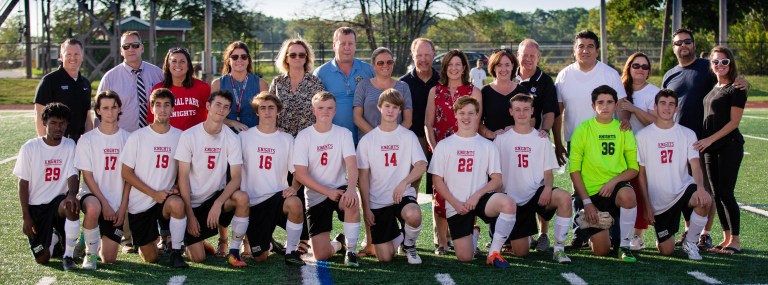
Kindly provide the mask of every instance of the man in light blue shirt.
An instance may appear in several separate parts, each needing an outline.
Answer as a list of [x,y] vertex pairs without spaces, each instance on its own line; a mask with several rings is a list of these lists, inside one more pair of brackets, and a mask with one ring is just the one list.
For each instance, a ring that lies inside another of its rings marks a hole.
[[337,103],[337,111],[333,121],[334,124],[345,127],[351,131],[356,145],[358,141],[358,130],[354,123],[353,112],[353,101],[356,88],[358,83],[362,81],[374,77],[374,72],[371,65],[355,58],[356,42],[356,35],[353,29],[346,27],[340,27],[334,32],[333,39],[333,47],[335,54],[334,59],[324,64],[315,70],[313,74],[320,78],[326,90],[330,92],[336,97]]

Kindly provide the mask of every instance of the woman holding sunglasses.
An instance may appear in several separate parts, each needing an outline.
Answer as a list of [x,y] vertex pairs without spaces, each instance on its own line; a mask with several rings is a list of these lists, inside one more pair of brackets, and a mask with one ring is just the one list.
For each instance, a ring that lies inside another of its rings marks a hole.
[[[170,119],[170,125],[183,131],[192,127],[206,120],[207,116],[207,112],[205,104],[211,91],[210,86],[206,83],[193,77],[194,72],[190,54],[187,49],[175,47],[169,50],[165,58],[163,66],[163,73],[164,77],[162,81],[154,86],[153,90],[160,88],[167,88],[173,93],[175,101],[175,105],[173,114]],[[147,117],[147,122],[153,122],[153,114],[149,111]]]
[[405,106],[401,116],[398,121],[404,128],[410,128],[412,121],[412,112],[413,114],[412,100],[409,87],[405,82],[396,80],[392,78],[392,73],[394,64],[393,53],[387,48],[381,47],[374,50],[371,57],[371,62],[374,67],[375,76],[368,80],[363,80],[356,87],[353,105],[354,124],[360,129],[359,138],[379,125],[381,121],[381,114],[378,109],[377,105],[380,94],[388,89],[393,88],[401,93],[405,100]]
[[267,84],[265,80],[252,73],[252,60],[247,45],[241,41],[237,41],[230,44],[224,51],[224,62],[220,78],[213,80],[211,87],[211,91],[226,90],[233,94],[233,100],[231,110],[224,123],[238,133],[246,130],[258,124],[258,119],[250,103],[253,98],[260,92],[267,89]]
[[[630,123],[632,131],[635,135],[646,126],[656,121],[656,112],[654,108],[655,97],[660,89],[647,81],[650,75],[651,65],[649,57],[645,54],[641,52],[636,52],[629,57],[625,64],[621,78],[627,97],[619,100],[619,110],[627,111],[631,113]],[[643,237],[643,231],[648,229],[648,223],[643,214],[638,214],[635,221],[633,238],[630,241],[630,250],[640,250],[645,248]],[[637,209],[638,213],[645,213],[645,206],[647,201],[643,201],[640,191],[638,178],[634,178],[630,182],[634,187],[636,197],[638,197],[637,202]]]
[[741,253],[740,235],[740,211],[734,193],[739,170],[744,154],[744,139],[738,128],[743,114],[747,98],[746,91],[733,86],[737,76],[737,68],[732,51],[722,46],[717,46],[710,51],[710,68],[717,78],[717,84],[704,98],[704,113],[702,139],[693,144],[695,149],[703,153],[704,167],[706,180],[713,192],[717,212],[723,232],[724,240],[717,246],[710,250],[722,254],[734,254]]

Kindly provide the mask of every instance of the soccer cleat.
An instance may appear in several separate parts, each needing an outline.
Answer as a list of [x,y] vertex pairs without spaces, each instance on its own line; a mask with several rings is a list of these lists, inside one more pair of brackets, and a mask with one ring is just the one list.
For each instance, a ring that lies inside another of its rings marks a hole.
[[170,252],[171,248],[171,240],[165,237],[161,237],[161,239],[162,240],[158,241],[157,246],[160,253],[167,254]]
[[680,240],[679,240],[675,242],[675,246],[678,247],[682,246],[685,241],[686,241],[687,233],[688,233],[686,229],[682,235]]
[[403,249],[407,258],[408,263],[411,264],[420,264],[423,262],[422,261],[416,250],[416,249],[415,245],[409,247],[405,246],[401,246]]
[[618,253],[619,251],[619,258],[626,262],[637,262],[637,259],[633,254],[629,248],[625,247],[620,247]]
[[284,257],[286,266],[287,265],[292,265],[301,266],[305,265],[305,262],[301,259],[300,255],[302,255],[297,251],[292,251],[294,252],[286,253]]
[[336,251],[337,253],[346,252],[346,246],[345,235],[342,233],[340,233],[335,236],[333,241],[334,241],[338,242],[341,246],[339,250]]
[[702,260],[702,257],[699,252],[699,248],[695,243],[685,241],[687,242],[684,242],[682,247],[683,251],[687,253],[689,259],[694,260]]
[[645,248],[644,240],[640,237],[636,235],[634,235],[632,239],[630,241],[630,249],[634,251],[636,251],[641,250]]
[[91,270],[96,270],[97,268],[98,259],[99,259],[98,255],[92,254],[86,255],[83,260],[82,269]]
[[285,246],[273,238],[272,237],[271,244],[271,252],[273,252],[279,255],[285,255],[286,253],[286,251]]
[[566,245],[565,248],[567,250],[578,250],[582,248],[586,248],[589,247],[589,243],[577,237],[574,237],[569,245]]
[[345,265],[348,267],[359,267],[356,254],[351,252],[347,252],[345,255]]
[[62,260],[63,270],[66,271],[76,270],[78,269],[72,257],[66,256],[62,258]]
[[567,264],[571,263],[571,259],[567,256],[564,250],[555,250],[553,254],[553,260],[561,264]]
[[509,268],[510,266],[509,262],[504,259],[497,251],[493,251],[487,258],[486,261],[487,264],[497,268]]
[[127,243],[123,244],[122,252],[124,253],[137,253],[137,249],[134,247],[132,243]]
[[549,239],[547,234],[542,234],[537,238],[535,249],[538,251],[545,251],[549,249],[550,243],[550,239]]
[[74,254],[73,258],[83,258],[86,256],[85,249],[85,244],[83,234],[81,231],[80,236],[80,237],[75,245]]
[[446,255],[447,253],[447,252],[446,248],[442,246],[438,246],[434,251],[435,255]]
[[712,248],[713,246],[713,244],[711,236],[708,234],[702,234],[700,237],[698,242],[697,245],[701,250],[707,250]]
[[242,268],[247,267],[247,263],[242,260],[239,255],[239,253],[229,253],[227,256],[227,260],[228,264],[234,267],[238,268]]
[[183,260],[182,255],[182,251],[180,250],[171,250],[170,257],[170,263],[171,267],[178,268],[187,268],[188,264]]

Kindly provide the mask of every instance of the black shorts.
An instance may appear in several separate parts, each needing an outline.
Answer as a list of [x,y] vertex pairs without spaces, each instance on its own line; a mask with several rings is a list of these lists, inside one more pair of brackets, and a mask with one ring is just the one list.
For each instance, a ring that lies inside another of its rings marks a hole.
[[[370,226],[371,230],[372,244],[382,244],[391,241],[399,235],[404,227],[404,219],[401,214],[404,207],[409,204],[414,204],[418,205],[417,199],[412,196],[404,196],[399,204],[394,204],[386,207],[370,210],[373,212],[375,220],[375,225]],[[399,221],[400,226],[397,225]]]
[[495,223],[497,217],[487,217],[485,214],[485,210],[487,203],[494,194],[507,195],[503,193],[493,192],[488,192],[480,198],[474,210],[465,215],[455,214],[447,219],[451,238],[455,240],[473,234],[473,232],[475,221],[475,217],[482,219],[485,223],[490,224]]
[[[620,189],[626,187],[633,188],[629,182],[625,181],[617,183],[610,197],[603,197],[598,194],[590,195],[590,199],[597,209],[602,212],[607,212],[611,215],[614,220],[614,224],[618,223],[619,215],[619,208],[616,204],[616,200]],[[589,228],[585,229],[590,237],[595,234],[603,231],[603,229],[593,228]]]
[[[99,216],[98,220],[99,232],[102,237],[106,237],[111,240],[119,244],[123,236],[122,225],[118,227],[115,227],[113,222],[105,220],[102,212]],[[81,209],[84,209],[84,200],[88,197],[92,197],[96,198],[96,196],[91,193],[87,193],[80,198],[80,205]],[[118,209],[112,209],[116,211]]]
[[[327,198],[318,204],[311,207],[306,211],[306,215],[307,219],[309,236],[312,237],[321,233],[332,231],[332,215],[334,211],[337,213],[338,220],[344,222],[344,213],[339,204],[339,202],[335,202],[328,198]],[[347,185],[338,188],[336,189],[346,191]]]
[[288,216],[284,214],[283,207],[285,201],[282,191],[276,193],[271,197],[264,201],[256,205],[250,207],[250,212],[249,223],[247,231],[247,236],[254,256],[259,256],[264,252],[269,250],[274,231],[277,225],[284,229]]
[[155,242],[159,236],[159,233],[157,225],[157,220],[164,220],[162,211],[163,211],[164,204],[156,203],[155,205],[143,212],[135,214],[128,214],[128,218],[131,230],[133,245],[140,247]]
[[697,184],[691,184],[686,189],[681,198],[670,208],[666,211],[660,214],[654,216],[655,220],[655,224],[654,226],[658,242],[661,243],[668,239],[673,237],[678,232],[680,224],[680,215],[682,213],[686,220],[689,220],[693,209],[687,205],[697,189]]
[[[217,227],[213,228],[209,228],[207,225],[207,221],[209,213],[215,201],[224,191],[217,191],[214,195],[197,207],[193,208],[193,212],[198,222],[200,230],[200,235],[196,237],[189,234],[189,232],[186,232],[185,237],[185,242],[188,246],[204,240],[210,237],[217,235],[219,232]],[[221,210],[218,221],[219,226],[228,227],[234,216],[234,210],[227,212],[224,211],[224,203],[222,203]]]
[[[554,216],[556,212],[556,209],[547,210],[545,206],[538,205],[538,201],[545,187],[541,186],[536,192],[535,194],[525,205],[517,206],[516,217],[516,222],[513,229],[510,234],[508,239],[509,241],[530,236],[538,232],[538,225],[536,221],[536,214],[542,215],[540,216],[549,222]],[[491,225],[491,232],[495,231],[495,225]]]
[[37,258],[44,254],[51,244],[52,234],[56,231],[60,237],[60,242],[63,238],[65,233],[64,230],[65,217],[61,217],[57,214],[59,206],[67,196],[61,195],[56,197],[47,204],[35,205],[29,205],[29,212],[34,224],[37,233],[32,237],[27,237],[32,252],[34,257]]

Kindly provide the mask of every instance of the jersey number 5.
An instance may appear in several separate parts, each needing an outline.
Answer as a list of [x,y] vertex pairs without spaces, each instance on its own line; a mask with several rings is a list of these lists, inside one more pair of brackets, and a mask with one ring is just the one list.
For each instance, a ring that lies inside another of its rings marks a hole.
[[472,172],[473,160],[473,158],[460,158],[459,161],[458,168],[458,172]]

